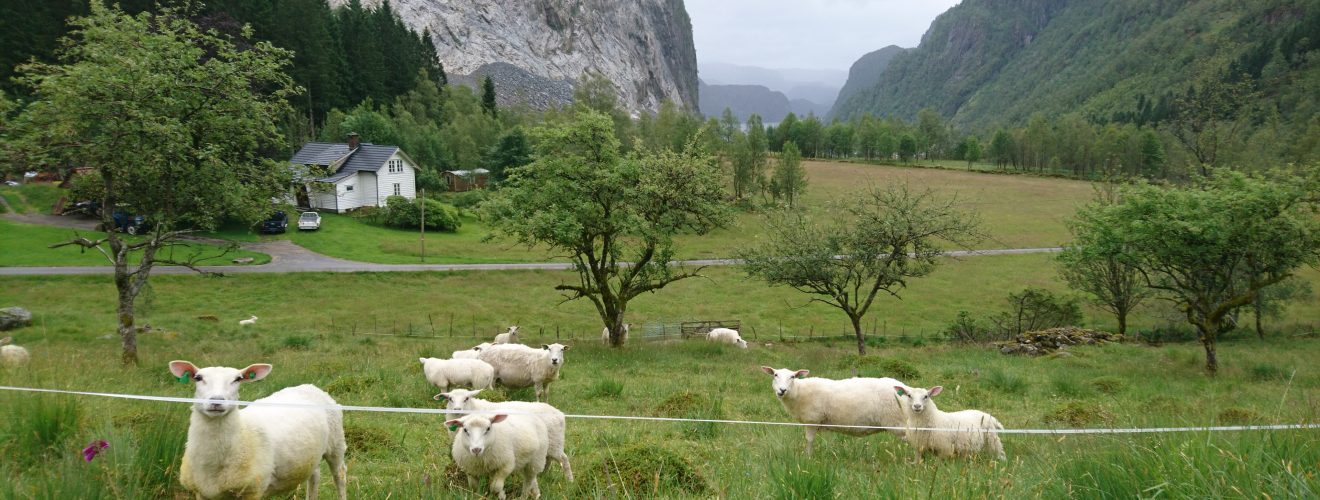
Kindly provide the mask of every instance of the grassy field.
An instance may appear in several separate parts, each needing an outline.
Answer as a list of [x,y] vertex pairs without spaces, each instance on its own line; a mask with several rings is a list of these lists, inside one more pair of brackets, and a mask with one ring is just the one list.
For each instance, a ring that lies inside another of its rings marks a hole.
[[[963,207],[979,212],[991,237],[980,248],[1012,248],[1058,246],[1070,239],[1063,221],[1091,196],[1090,183],[1042,177],[999,175],[928,168],[866,165],[852,163],[807,161],[806,166],[810,183],[802,204],[809,210],[867,187],[906,182],[917,188],[929,187],[944,195],[957,196]],[[296,244],[317,252],[344,259],[382,263],[419,263],[421,254],[419,232],[373,226],[347,216],[323,213],[323,229],[313,232],[290,232],[284,235],[259,236],[242,227],[227,228],[214,235],[238,241],[254,241],[260,238],[290,239]],[[537,262],[563,259],[540,248],[527,248],[508,241],[483,241],[491,229],[473,216],[464,216],[462,228],[456,233],[428,233],[426,237],[427,263]],[[685,259],[729,258],[737,248],[762,234],[762,214],[740,212],[729,227],[704,236],[682,235],[675,239],[679,257]]]
[[14,211],[21,214],[36,213],[49,214],[60,197],[64,195],[64,191],[53,183],[31,183],[18,186],[0,185],[0,194]]
[[[101,266],[110,265],[109,261],[100,253],[94,250],[83,250],[79,247],[73,246],[50,249],[50,245],[64,242],[72,239],[73,231],[69,229],[19,223],[0,219],[0,234],[5,235],[0,240],[0,266]],[[213,245],[189,242],[184,246],[177,246],[162,253],[166,257],[173,255],[180,260],[199,252],[203,256],[219,255],[222,249]],[[265,254],[240,250],[235,250],[218,257],[204,259],[199,263],[206,265],[232,265],[232,259],[251,256],[257,264],[270,262],[270,257]],[[88,238],[99,238],[105,233],[79,231]],[[129,259],[135,262],[138,252]]]
[[[1221,347],[1221,376],[1205,378],[1198,344],[1114,345],[1073,349],[1073,357],[1020,358],[1000,355],[991,348],[890,338],[859,359],[847,341],[782,342],[766,331],[783,322],[788,334],[837,329],[841,316],[818,306],[795,308],[802,296],[741,281],[734,269],[710,272],[713,281],[691,280],[637,302],[633,323],[680,318],[740,318],[761,334],[747,351],[688,341],[634,343],[619,351],[592,341],[599,329],[585,303],[557,306],[549,287],[566,274],[531,272],[239,276],[213,282],[190,276],[157,276],[143,322],[157,329],[141,338],[143,366],[126,370],[117,365],[116,341],[98,338],[113,330],[112,290],[103,278],[0,278],[0,304],[26,303],[36,312],[37,325],[11,333],[34,354],[29,367],[0,371],[0,384],[189,397],[193,390],[169,377],[165,364],[172,359],[236,367],[270,361],[276,368],[267,380],[244,389],[248,400],[300,383],[316,383],[345,405],[436,407],[415,358],[444,355],[477,342],[464,329],[492,336],[497,324],[520,323],[530,345],[557,340],[550,324],[560,324],[560,341],[572,345],[561,381],[552,385],[552,404],[571,414],[633,415],[787,421],[758,366],[808,368],[818,377],[893,376],[915,386],[945,385],[941,409],[977,408],[993,413],[1009,428],[1128,427],[1313,422],[1320,413],[1320,342],[1313,338],[1227,341]],[[802,457],[802,431],[785,427],[608,421],[572,419],[567,444],[579,482],[568,484],[554,465],[540,478],[545,497],[778,498],[937,497],[1313,497],[1320,492],[1320,443],[1315,431],[1072,436],[1005,435],[1008,462],[928,459],[922,466],[909,463],[910,450],[893,436],[819,436],[815,457]],[[176,476],[189,411],[185,405],[0,392],[0,498],[182,498]],[[356,498],[476,498],[454,474],[440,416],[352,413],[346,415],[351,495]],[[1049,285],[1042,256],[1014,256],[952,262],[933,278],[917,282],[904,301],[882,303],[890,330],[908,330],[960,307],[986,310],[986,297],[1028,282]],[[367,336],[366,318],[444,316],[457,311],[456,337],[415,338]],[[97,439],[109,440],[111,447],[91,464],[81,462],[80,448]],[[529,399],[530,391],[493,390],[491,398]],[[1293,319],[1320,317],[1312,303],[1292,312]],[[235,322],[250,313],[262,316],[256,327],[242,329]],[[329,474],[323,476],[321,498],[333,497]],[[353,290],[354,300],[344,300],[335,290]],[[362,317],[355,336],[348,316]],[[196,319],[210,313],[221,322]]]

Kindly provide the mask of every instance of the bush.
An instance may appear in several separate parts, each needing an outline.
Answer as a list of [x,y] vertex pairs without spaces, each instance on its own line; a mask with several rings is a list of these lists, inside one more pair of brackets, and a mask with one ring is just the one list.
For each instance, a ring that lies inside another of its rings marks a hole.
[[482,189],[474,189],[472,190],[455,193],[448,197],[449,202],[460,209],[470,209],[479,204],[487,198],[489,191]]
[[972,342],[977,342],[986,340],[990,338],[990,332],[982,322],[972,317],[968,311],[960,310],[955,318],[945,329],[943,333],[948,338],[955,341]]
[[1074,326],[1082,323],[1082,311],[1077,299],[1072,297],[1060,297],[1047,290],[1034,288],[1028,288],[1018,293],[1008,295],[1009,310],[996,315],[991,318],[994,334],[1001,338],[1011,338],[1023,333],[1066,326]]
[[427,229],[450,232],[456,231],[461,225],[457,209],[453,207],[431,199],[415,201],[399,196],[389,196],[386,201],[386,205],[380,212],[379,223],[387,226],[405,229],[420,229],[422,213],[421,208],[425,202],[425,219]]

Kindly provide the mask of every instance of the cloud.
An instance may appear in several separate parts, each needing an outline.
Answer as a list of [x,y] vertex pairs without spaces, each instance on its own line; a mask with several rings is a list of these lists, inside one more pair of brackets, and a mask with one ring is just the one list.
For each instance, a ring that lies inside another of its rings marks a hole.
[[721,62],[773,68],[824,68],[845,70],[863,54],[890,45],[915,47],[935,17],[957,4],[959,0],[686,0],[686,7],[692,21],[698,60],[708,62]]

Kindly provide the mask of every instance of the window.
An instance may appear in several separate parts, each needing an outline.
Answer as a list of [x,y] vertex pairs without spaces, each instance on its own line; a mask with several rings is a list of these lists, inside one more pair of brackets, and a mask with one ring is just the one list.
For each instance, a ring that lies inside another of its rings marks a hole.
[[398,183],[394,183],[393,186],[393,194],[396,196],[401,196],[401,185]]
[[404,168],[402,160],[389,160],[387,166],[388,164],[388,173],[400,173],[404,172]]
[[346,184],[345,189],[346,192],[355,190],[353,185],[347,185]]

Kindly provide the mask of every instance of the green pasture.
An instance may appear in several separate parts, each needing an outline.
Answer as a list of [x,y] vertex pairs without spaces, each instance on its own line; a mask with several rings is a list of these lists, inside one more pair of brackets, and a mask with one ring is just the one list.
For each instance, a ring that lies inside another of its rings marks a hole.
[[[65,191],[59,188],[55,183],[29,183],[18,186],[0,185],[0,194],[15,213],[24,214],[49,214],[60,197],[64,196]],[[0,213],[3,213],[3,206],[0,204]]]
[[[74,238],[74,230],[70,229],[21,223],[0,219],[0,266],[107,266],[111,264],[104,255],[93,249],[84,249],[75,245],[51,249],[50,245],[66,242]],[[180,244],[160,251],[158,255],[182,261],[195,254],[204,258],[198,264],[207,265],[231,265],[234,258],[251,257],[256,264],[268,263],[270,259],[269,255],[237,249],[224,253],[222,248],[214,245],[185,241]],[[93,239],[103,237],[104,233],[89,231],[78,231],[80,235]],[[136,252],[130,259],[130,263],[135,262],[140,252]]]

